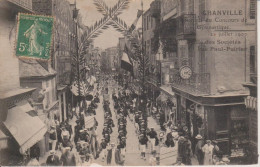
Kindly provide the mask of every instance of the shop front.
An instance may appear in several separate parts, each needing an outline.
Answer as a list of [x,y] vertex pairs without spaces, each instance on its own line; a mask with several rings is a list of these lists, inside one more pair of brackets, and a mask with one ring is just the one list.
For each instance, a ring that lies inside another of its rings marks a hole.
[[214,138],[218,142],[218,146],[224,155],[229,155],[232,163],[238,163],[242,164],[245,159],[246,153],[246,149],[249,143],[249,116],[244,104],[238,105],[223,106],[215,107],[206,107],[207,112],[208,124],[208,138],[213,140]]
[[[7,118],[6,119],[3,123],[5,131],[11,136],[9,141],[8,142],[10,152],[11,152],[15,155],[19,155],[25,156],[30,155],[30,149],[37,144],[39,148],[39,141],[43,140],[45,135],[47,131],[47,127],[46,126],[41,120],[38,116],[37,112],[35,111],[27,101],[23,101],[8,110]],[[45,151],[45,150],[40,149],[40,152]]]
[[244,101],[245,95],[235,96],[222,97],[194,96],[190,94],[184,93],[176,90],[177,110],[177,121],[182,127],[187,126],[191,139],[195,143],[194,139],[198,133],[203,137],[204,140],[216,140],[221,151],[223,155],[228,155],[233,163],[244,163],[247,148],[250,142],[250,134],[253,134],[254,128],[250,129],[251,126],[257,127],[255,121],[250,121],[250,114],[247,110],[245,106]]

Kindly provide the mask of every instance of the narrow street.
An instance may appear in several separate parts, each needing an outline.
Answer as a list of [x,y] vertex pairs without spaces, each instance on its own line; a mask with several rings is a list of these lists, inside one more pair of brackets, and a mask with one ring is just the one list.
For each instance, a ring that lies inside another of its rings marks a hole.
[[0,166],[138,166],[229,165],[259,165],[258,132],[258,65],[257,60],[258,50],[257,11],[260,1],[254,0],[231,0],[227,1],[197,0],[0,0],[0,134]]

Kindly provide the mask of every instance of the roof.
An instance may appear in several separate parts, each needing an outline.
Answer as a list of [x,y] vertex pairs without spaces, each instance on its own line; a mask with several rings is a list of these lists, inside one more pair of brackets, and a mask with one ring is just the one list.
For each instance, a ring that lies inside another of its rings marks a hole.
[[50,67],[49,71],[47,70],[42,66],[35,60],[31,60],[27,59],[25,60],[19,60],[19,68],[20,78],[24,78],[37,77],[46,77],[51,76],[56,74],[56,71],[51,68]]

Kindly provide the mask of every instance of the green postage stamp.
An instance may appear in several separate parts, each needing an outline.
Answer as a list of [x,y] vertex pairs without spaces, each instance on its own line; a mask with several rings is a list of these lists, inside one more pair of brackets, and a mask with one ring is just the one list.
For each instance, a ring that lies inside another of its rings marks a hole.
[[17,34],[16,49],[16,55],[20,57],[25,57],[29,58],[42,59],[46,60],[50,58],[50,52],[52,40],[52,33],[54,21],[53,17],[37,15],[31,15],[27,14],[19,13],[18,18]]

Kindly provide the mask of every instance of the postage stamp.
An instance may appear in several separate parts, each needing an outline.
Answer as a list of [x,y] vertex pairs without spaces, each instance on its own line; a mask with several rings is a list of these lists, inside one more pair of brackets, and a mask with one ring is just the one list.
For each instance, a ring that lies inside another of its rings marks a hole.
[[54,21],[53,17],[37,15],[32,15],[21,13],[19,13],[18,18],[17,34],[16,49],[16,56],[20,57],[24,57],[31,58],[48,60],[49,59],[51,54],[50,52],[52,40],[52,33]]

